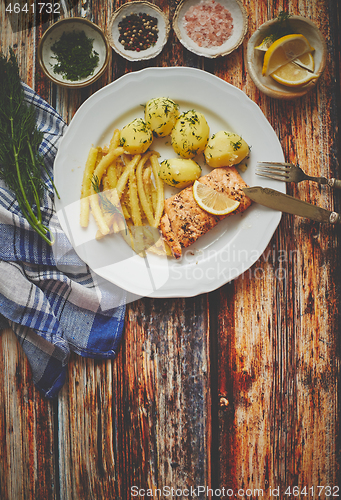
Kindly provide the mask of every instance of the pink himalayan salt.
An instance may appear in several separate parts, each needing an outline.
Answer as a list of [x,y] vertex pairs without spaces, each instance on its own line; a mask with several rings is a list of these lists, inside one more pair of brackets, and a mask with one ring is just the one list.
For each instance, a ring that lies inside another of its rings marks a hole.
[[223,6],[213,0],[202,0],[200,3],[194,6],[190,7],[185,16],[184,26],[189,37],[199,46],[207,48],[222,45],[231,35],[233,31],[233,19],[230,12]]

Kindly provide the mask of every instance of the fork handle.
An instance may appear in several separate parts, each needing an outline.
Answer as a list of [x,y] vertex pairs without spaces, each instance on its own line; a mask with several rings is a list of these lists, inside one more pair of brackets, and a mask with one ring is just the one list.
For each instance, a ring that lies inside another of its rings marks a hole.
[[332,188],[337,189],[341,189],[341,180],[335,179],[336,178],[332,178],[328,180],[328,185]]
[[339,180],[335,178],[328,179],[325,177],[318,177],[306,176],[306,178],[304,179],[314,181],[324,185],[326,184],[330,187],[334,189],[341,189],[341,180]]

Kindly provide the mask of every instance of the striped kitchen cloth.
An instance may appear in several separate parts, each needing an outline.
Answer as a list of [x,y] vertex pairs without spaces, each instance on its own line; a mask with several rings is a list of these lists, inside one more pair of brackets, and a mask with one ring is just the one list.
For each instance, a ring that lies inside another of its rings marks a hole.
[[[124,323],[126,296],[124,291],[99,277],[77,256],[59,223],[53,204],[54,195],[51,181],[46,173],[42,172],[47,187],[42,204],[43,223],[48,226],[55,239],[54,248],[50,247],[31,227],[21,213],[15,197],[0,180],[0,329],[10,326],[15,333],[26,354],[31,365],[34,384],[49,398],[55,397],[65,380],[68,359],[71,350],[82,356],[102,359],[115,357],[122,335]],[[66,130],[66,125],[56,111],[27,85],[23,84],[25,99],[36,107],[37,127],[45,134],[39,150],[43,154],[47,169],[52,177],[54,160],[60,139]]]

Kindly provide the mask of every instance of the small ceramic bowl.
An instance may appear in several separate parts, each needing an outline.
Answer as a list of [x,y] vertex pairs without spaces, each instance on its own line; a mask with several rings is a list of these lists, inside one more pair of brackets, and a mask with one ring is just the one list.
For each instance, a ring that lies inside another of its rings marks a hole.
[[201,0],[183,0],[177,7],[173,20],[173,28],[179,40],[184,47],[197,55],[209,58],[214,58],[227,55],[239,47],[243,41],[248,27],[248,19],[247,14],[240,0],[219,0],[219,3],[229,11],[233,20],[233,30],[231,35],[222,45],[209,47],[204,47],[200,46],[190,38],[187,32],[186,27],[185,15],[191,7],[200,4]]
[[247,48],[247,65],[250,76],[255,84],[262,92],[271,97],[281,99],[292,99],[300,97],[304,95],[314,87],[325,68],[327,53],[327,48],[325,40],[318,28],[311,20],[300,16],[293,15],[289,17],[289,22],[293,30],[298,34],[304,35],[315,50],[313,54],[315,65],[314,73],[319,77],[313,80],[301,87],[287,87],[277,82],[270,76],[262,76],[263,61],[265,52],[255,49],[263,40],[267,31],[276,21],[276,19],[267,22],[260,26],[249,40]]
[[[53,83],[70,88],[78,88],[87,86],[93,83],[103,74],[107,67],[109,62],[111,49],[102,31],[97,25],[84,18],[74,17],[63,19],[55,23],[45,32],[38,45],[38,60],[42,69],[45,74]],[[64,32],[68,33],[73,31],[84,31],[87,37],[93,40],[93,50],[97,52],[99,56],[99,62],[93,73],[86,78],[74,81],[63,78],[63,75],[55,72],[53,67],[56,63],[55,55],[51,48],[54,43],[59,40]]]
[[[107,29],[107,36],[111,47],[119,54],[126,59],[132,61],[148,60],[155,57],[161,52],[167,41],[169,33],[169,21],[165,14],[155,5],[146,1],[133,1],[124,4],[116,10],[110,19]],[[157,21],[158,36],[155,44],[146,49],[137,51],[135,50],[127,50],[119,40],[120,34],[119,25],[123,19],[132,14],[147,14],[158,20]]]

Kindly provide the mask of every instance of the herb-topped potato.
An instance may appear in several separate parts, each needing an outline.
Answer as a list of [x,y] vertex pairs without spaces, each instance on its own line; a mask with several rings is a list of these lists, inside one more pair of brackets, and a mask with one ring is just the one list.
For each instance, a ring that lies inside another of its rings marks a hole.
[[204,151],[209,138],[209,127],[203,114],[200,113],[194,110],[189,110],[189,111],[182,113],[179,117],[171,133],[171,140],[174,151],[182,157],[185,158],[192,158],[203,151]]
[[179,107],[172,99],[160,97],[162,98],[155,98],[148,101],[145,107],[145,121],[150,127],[155,136],[160,137],[166,137],[170,134],[179,116]]
[[160,165],[159,177],[167,184],[174,187],[181,189],[191,184],[200,177],[201,173],[201,168],[195,161],[191,159],[177,158],[169,159],[163,161]]
[[147,123],[141,118],[136,118],[122,129],[120,133],[120,140],[119,145],[123,147],[126,152],[130,154],[141,154],[145,152],[149,147],[153,139],[153,135],[151,130]]
[[210,167],[215,168],[235,165],[241,162],[249,153],[249,146],[239,135],[231,132],[223,131],[219,131],[210,138],[204,152],[206,162]]

